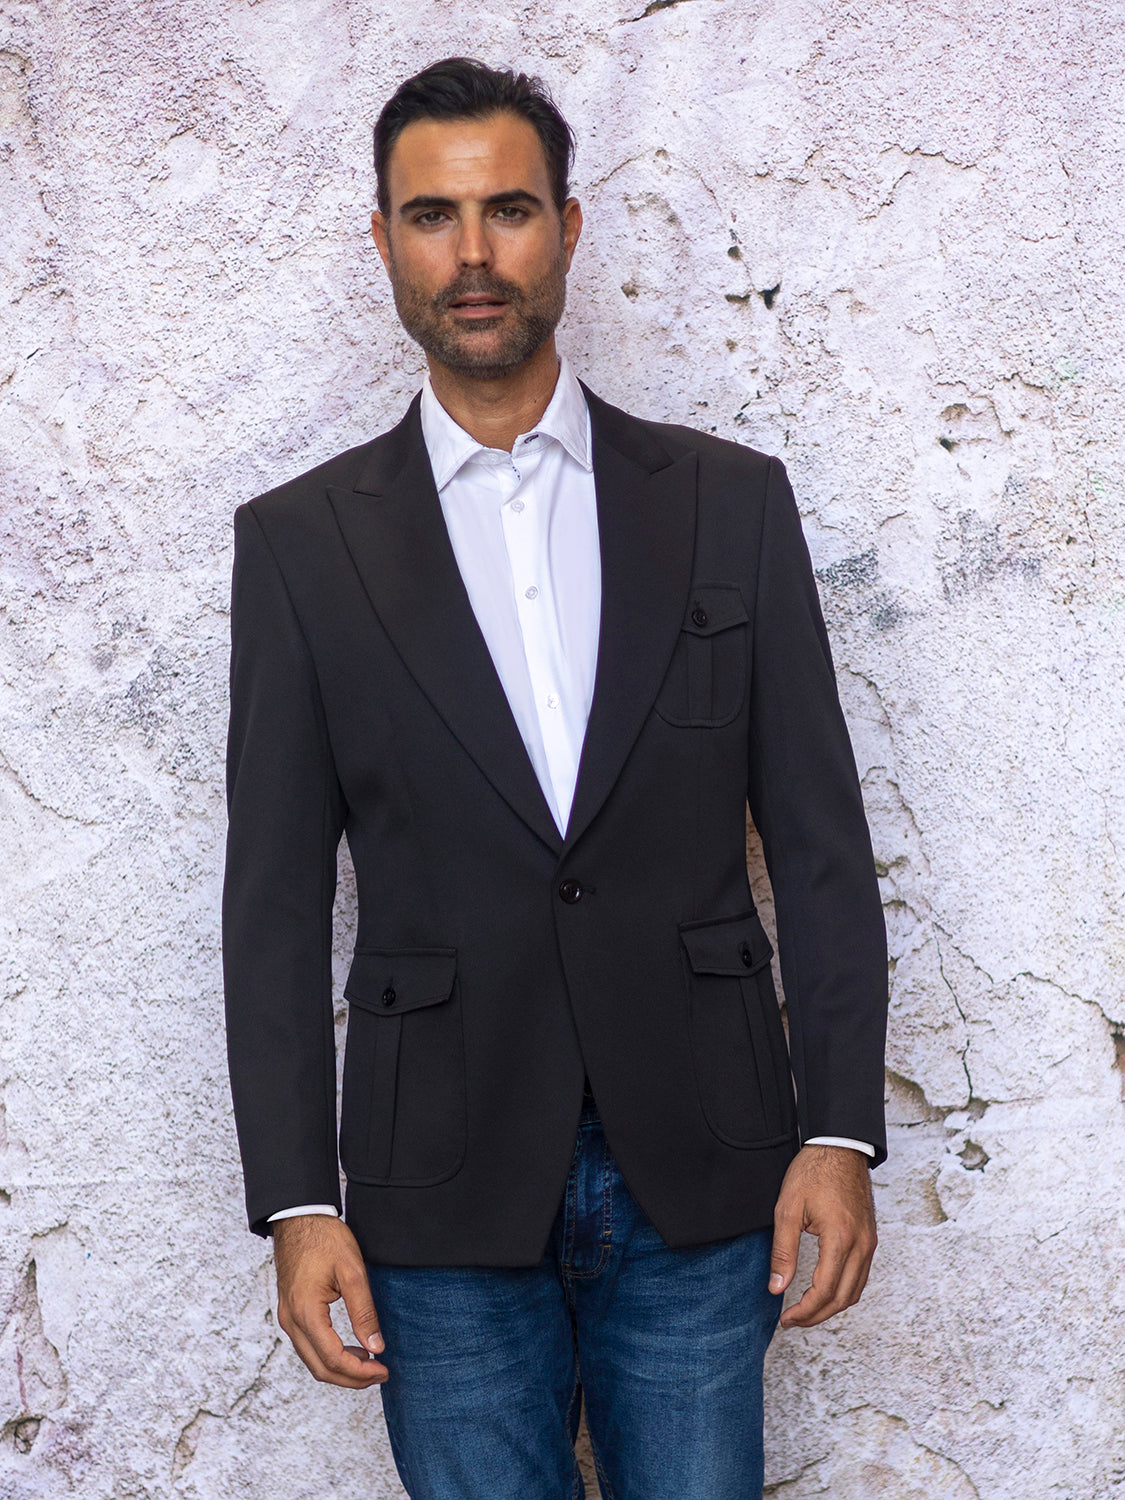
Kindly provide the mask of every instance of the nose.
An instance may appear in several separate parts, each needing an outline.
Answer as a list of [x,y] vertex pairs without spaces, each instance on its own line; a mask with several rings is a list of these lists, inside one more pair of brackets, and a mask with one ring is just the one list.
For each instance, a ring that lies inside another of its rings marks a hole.
[[465,215],[461,221],[458,243],[458,258],[461,265],[467,267],[480,267],[489,264],[492,258],[491,249],[483,219],[478,216]]

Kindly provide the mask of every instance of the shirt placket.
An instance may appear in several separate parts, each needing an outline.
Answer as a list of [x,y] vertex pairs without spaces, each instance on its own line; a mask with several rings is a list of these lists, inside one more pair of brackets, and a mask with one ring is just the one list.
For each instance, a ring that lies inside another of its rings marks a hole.
[[536,452],[527,445],[520,445],[509,466],[511,488],[502,508],[502,522],[528,674],[560,823],[565,825],[576,777],[577,755],[574,742],[573,705],[569,702],[568,685],[557,604],[552,587],[549,554],[549,503],[538,481],[542,477],[543,443],[539,438]]

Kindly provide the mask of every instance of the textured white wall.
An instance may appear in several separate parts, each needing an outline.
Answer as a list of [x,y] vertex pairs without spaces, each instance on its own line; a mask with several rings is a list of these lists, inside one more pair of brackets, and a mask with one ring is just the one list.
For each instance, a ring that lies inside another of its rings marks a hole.
[[1095,1500],[1125,1494],[1123,1306],[1123,812],[1122,346],[1123,8],[1112,0],[651,0],[579,0],[500,7],[443,0],[3,0],[0,51],[0,232],[8,268],[0,357],[3,443],[0,762],[3,1049],[0,1059],[0,1497],[397,1497],[375,1397],[325,1390],[309,1380],[273,1324],[267,1246],[246,1234],[224,1073],[217,946],[230,516],[235,503],[390,424],[418,383],[420,356],[399,332],[365,224],[372,199],[369,126],[389,89],[427,60],[458,50],[543,71],[580,134],[577,186],[588,213],[562,343],[596,390],[639,413],[696,424],[785,456],[804,510],[883,870],[894,963],[889,1086],[893,1158],[876,1174],[883,1242],[866,1301],[825,1330],[779,1337],[770,1359],[768,1494],[787,1500]]

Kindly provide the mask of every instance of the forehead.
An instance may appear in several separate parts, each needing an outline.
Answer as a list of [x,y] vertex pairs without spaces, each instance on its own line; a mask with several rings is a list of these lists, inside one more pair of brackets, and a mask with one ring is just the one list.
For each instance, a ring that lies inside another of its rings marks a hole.
[[486,198],[498,192],[521,188],[547,200],[551,199],[548,166],[538,134],[528,121],[508,111],[481,119],[417,120],[406,126],[392,146],[388,166],[388,189],[393,206],[423,194],[455,199]]

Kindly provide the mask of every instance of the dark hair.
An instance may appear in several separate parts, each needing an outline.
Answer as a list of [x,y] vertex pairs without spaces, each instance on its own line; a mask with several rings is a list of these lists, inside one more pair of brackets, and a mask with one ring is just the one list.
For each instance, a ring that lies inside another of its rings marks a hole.
[[508,70],[495,70],[476,60],[452,56],[433,64],[401,84],[383,108],[374,128],[374,159],[377,181],[377,200],[380,211],[386,213],[389,201],[387,184],[389,159],[393,145],[406,126],[419,119],[481,119],[507,111],[525,119],[536,130],[546,158],[556,207],[560,212],[569,195],[569,173],[575,149],[575,137],[541,79]]

